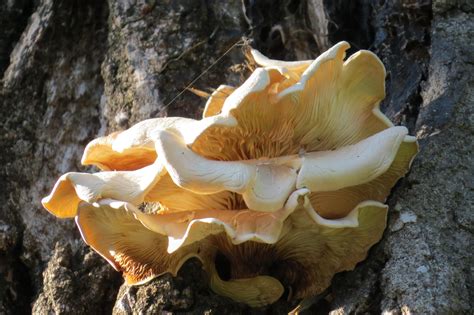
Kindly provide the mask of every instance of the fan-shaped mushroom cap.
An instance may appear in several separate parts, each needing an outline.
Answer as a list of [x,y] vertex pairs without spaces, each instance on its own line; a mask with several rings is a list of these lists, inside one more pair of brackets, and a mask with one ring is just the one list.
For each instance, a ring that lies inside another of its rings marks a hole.
[[[282,235],[277,239],[272,239],[273,246],[248,241],[239,243],[247,249],[233,252],[230,246],[223,243],[236,244],[234,239],[223,233],[223,225],[236,223],[232,219],[225,221],[226,215],[221,216],[224,220],[219,222],[213,215],[208,220],[196,218],[189,214],[182,214],[180,219],[175,215],[165,215],[157,221],[156,215],[143,214],[131,204],[107,199],[93,204],[81,203],[76,222],[86,243],[98,252],[118,270],[123,271],[128,284],[141,283],[166,272],[170,272],[175,275],[185,261],[193,256],[199,258],[210,273],[212,288],[217,292],[253,306],[262,306],[278,299],[283,292],[281,284],[291,287],[297,298],[320,292],[328,286],[333,276],[337,272],[354,268],[355,264],[365,258],[368,248],[380,239],[385,227],[387,206],[373,201],[361,203],[345,218],[334,220],[322,219],[312,208],[308,200],[301,191],[288,203],[296,202],[296,207],[289,205],[287,209],[294,213],[286,223],[293,227],[280,230]],[[215,258],[217,249],[229,257],[236,274],[234,280],[226,281],[220,279],[215,266]],[[255,264],[258,257],[273,263],[280,262],[268,277],[246,275],[241,272],[250,264]],[[175,233],[181,234],[186,222],[190,223],[187,233],[182,234],[187,240],[170,253],[169,241]],[[243,224],[255,232],[262,228],[258,221],[253,224],[250,220]],[[256,286],[253,293],[241,291],[248,285]],[[297,271],[285,269],[295,263],[300,266]],[[151,226],[160,221],[169,221],[163,225]],[[214,238],[205,237],[215,234]],[[266,216],[272,214],[260,214]]]
[[[135,171],[104,172],[93,174],[69,173],[61,177],[50,196],[44,198],[43,203],[46,208],[61,217],[75,215],[74,207],[82,200],[90,203],[102,198],[117,198],[137,205],[146,200],[151,201],[147,195],[165,174],[165,168],[175,185],[198,195],[214,194],[225,191],[235,192],[241,194],[246,204],[251,210],[270,212],[281,209],[289,196],[295,189],[306,188],[315,193],[333,191],[365,184],[377,179],[388,171],[397,156],[405,157],[404,153],[398,154],[407,134],[406,127],[391,127],[354,145],[347,146],[335,151],[323,151],[263,160],[233,161],[214,161],[201,157],[186,146],[184,139],[173,132],[165,131],[154,131],[154,140],[158,157],[154,164]],[[379,187],[391,187],[394,179],[398,179],[407,171],[410,160],[405,160],[400,173],[390,174],[384,182],[379,182]],[[412,138],[407,138],[407,144],[413,143]],[[68,205],[62,206],[67,199]]]
[[[360,51],[344,61],[345,51],[350,46],[345,42],[340,42],[310,64],[301,75],[294,75],[291,65],[284,66],[284,62],[274,61],[260,62],[267,67],[256,69],[245,83],[233,92],[225,101],[220,116],[234,116],[238,123],[232,128],[222,128],[212,125],[198,137],[191,147],[194,151],[203,156],[221,160],[250,159],[264,157],[273,157],[298,153],[303,147],[306,151],[329,150],[358,142],[393,125],[379,110],[379,103],[385,97],[384,87],[385,69],[379,59],[370,51]],[[238,139],[246,139],[245,143]]]
[[165,170],[159,161],[136,171],[120,171],[116,172],[112,171],[91,174],[83,173],[67,173],[60,177],[53,188],[51,194],[42,199],[42,203],[45,208],[56,216],[63,218],[74,217],[77,213],[77,209],[81,201],[92,203],[104,198],[113,198],[136,204],[142,203],[147,193],[160,178],[165,174]]

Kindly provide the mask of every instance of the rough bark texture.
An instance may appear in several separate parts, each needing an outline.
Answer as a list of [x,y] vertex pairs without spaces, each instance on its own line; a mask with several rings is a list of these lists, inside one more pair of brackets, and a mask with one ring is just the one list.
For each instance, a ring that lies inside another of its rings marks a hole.
[[[387,230],[382,241],[370,251],[369,258],[353,271],[336,275],[327,295],[306,312],[313,314],[377,314],[382,312],[428,314],[467,314],[472,310],[473,222],[473,127],[474,17],[472,0],[331,1],[327,0],[233,1],[81,0],[10,0],[0,2],[0,133],[0,314],[154,313],[221,314],[286,314],[298,301],[281,301],[265,310],[253,310],[212,293],[206,286],[206,278],[197,261],[189,261],[175,279],[167,275],[139,287],[121,286],[121,278],[106,262],[84,245],[72,221],[58,220],[41,208],[40,198],[48,192],[59,175],[68,171],[84,169],[79,162],[84,145],[96,136],[125,128],[145,118],[172,115],[199,117],[205,101],[189,92],[174,97],[201,73],[206,73],[192,85],[204,91],[224,83],[238,84],[245,75],[242,51],[236,46],[229,50],[242,36],[249,38],[253,45],[271,57],[283,59],[313,58],[338,40],[348,40],[355,49],[370,49],[380,56],[387,69],[387,97],[381,107],[394,122],[405,125],[420,139],[421,149],[410,174],[398,184],[389,200],[391,208]],[[203,71],[216,62],[208,72]]]

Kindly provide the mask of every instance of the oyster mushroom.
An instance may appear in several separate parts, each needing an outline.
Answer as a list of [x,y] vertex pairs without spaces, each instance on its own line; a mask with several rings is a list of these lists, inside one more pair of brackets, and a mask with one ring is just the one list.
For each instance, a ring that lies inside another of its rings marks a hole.
[[394,126],[379,110],[379,103],[384,97],[385,70],[379,59],[372,52],[360,51],[344,61],[348,44],[342,41],[313,61],[288,62],[271,60],[252,50],[255,61],[260,65],[240,87],[221,86],[209,98],[201,121],[177,117],[144,120],[127,130],[93,140],[85,149],[82,164],[98,166],[102,171],[94,174],[70,173],[63,175],[42,203],[46,209],[60,218],[74,217],[84,240],[116,269],[122,271],[128,284],[139,284],[168,271],[175,275],[187,258],[197,257],[209,275],[209,286],[217,293],[256,307],[274,303],[288,287],[294,298],[305,298],[319,293],[328,287],[335,273],[351,269],[366,257],[368,249],[381,238],[386,222],[387,207],[383,203],[397,180],[407,172],[418,149],[415,137],[408,136],[407,128]]

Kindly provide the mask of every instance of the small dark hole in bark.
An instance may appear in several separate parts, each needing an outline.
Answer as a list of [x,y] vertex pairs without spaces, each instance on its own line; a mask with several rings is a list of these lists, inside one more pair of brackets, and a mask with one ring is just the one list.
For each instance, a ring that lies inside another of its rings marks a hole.
[[224,255],[220,252],[219,251],[216,255],[215,260],[215,264],[216,270],[219,276],[222,280],[226,281],[230,280],[231,276],[231,266],[230,262],[225,255]]
[[264,26],[264,28],[263,26],[260,32],[260,39],[262,42],[266,42],[269,36],[269,34],[271,30],[272,29],[268,26]]
[[288,3],[287,7],[288,11],[293,14],[298,10],[300,4],[300,0],[292,0]]

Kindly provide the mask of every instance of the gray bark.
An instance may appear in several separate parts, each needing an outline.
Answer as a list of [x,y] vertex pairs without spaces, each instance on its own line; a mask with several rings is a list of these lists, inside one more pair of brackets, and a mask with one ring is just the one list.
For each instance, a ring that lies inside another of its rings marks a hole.
[[383,312],[433,314],[468,314],[472,308],[473,188],[473,117],[474,5],[468,0],[331,1],[327,0],[194,1],[120,0],[110,1],[9,0],[0,3],[0,243],[0,314],[26,313],[47,314],[114,313],[118,314],[151,313],[286,314],[298,301],[280,301],[265,310],[253,310],[212,293],[206,285],[206,278],[197,261],[189,261],[176,278],[166,275],[137,288],[122,285],[121,277],[103,260],[83,244],[72,220],[58,220],[41,208],[40,199],[47,194],[58,177],[67,171],[86,170],[79,162],[85,143],[97,136],[126,128],[143,119],[164,116],[200,117],[205,101],[187,91],[171,102],[180,91],[212,64],[217,63],[192,86],[205,91],[224,83],[238,85],[247,74],[243,68],[244,57],[238,46],[226,51],[244,35],[252,40],[252,45],[271,57],[290,60],[313,58],[339,40],[348,40],[355,50],[370,49],[380,56],[387,69],[387,97],[381,108],[396,123],[406,125],[419,139],[422,148],[409,175],[398,184],[389,200],[390,210],[388,226],[382,241],[371,250],[368,258],[353,271],[336,275],[328,294],[306,311],[310,314],[378,314]]

